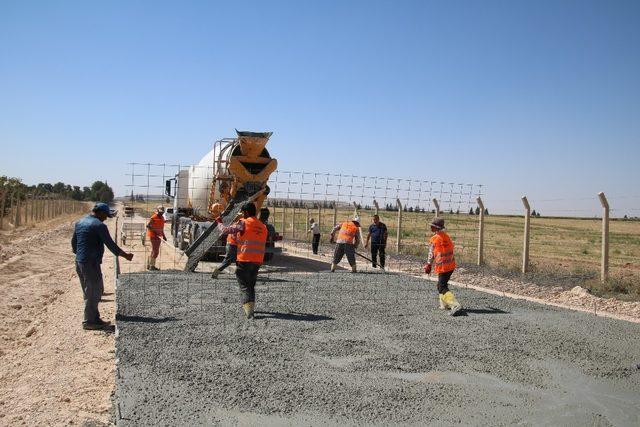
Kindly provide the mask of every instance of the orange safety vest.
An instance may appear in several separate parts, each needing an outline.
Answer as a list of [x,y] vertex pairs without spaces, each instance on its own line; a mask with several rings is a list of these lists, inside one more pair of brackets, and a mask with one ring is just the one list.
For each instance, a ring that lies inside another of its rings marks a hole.
[[237,261],[240,262],[248,262],[260,264],[263,262],[265,252],[265,248],[268,232],[266,227],[256,216],[241,220],[244,224],[244,231],[240,234],[236,236],[238,246]]
[[352,221],[348,221],[341,224],[341,227],[338,234],[337,243],[341,243],[354,244],[356,237],[358,233],[358,228]]
[[230,233],[227,236],[226,243],[230,245],[237,245],[237,242],[236,237],[234,234]]
[[163,217],[157,213],[156,213],[151,216],[150,221],[150,229],[147,229],[147,236],[150,238],[161,238],[164,234],[164,229],[165,221]]
[[429,243],[433,245],[434,265],[434,269],[435,273],[446,273],[454,270],[456,267],[454,256],[454,244],[446,232],[440,231],[430,238]]

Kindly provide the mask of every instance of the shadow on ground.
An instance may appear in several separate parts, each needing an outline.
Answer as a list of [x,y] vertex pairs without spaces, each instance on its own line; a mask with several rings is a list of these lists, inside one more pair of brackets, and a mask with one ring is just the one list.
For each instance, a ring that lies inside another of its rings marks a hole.
[[132,316],[117,314],[115,320],[124,322],[147,323],[163,323],[170,322],[178,320],[177,318],[171,317],[155,318],[151,317],[137,316]]
[[288,313],[275,312],[259,311],[255,311],[255,319],[278,319],[283,320],[304,321],[311,322],[318,321],[335,320],[331,317],[322,315],[318,315],[306,313],[294,313],[296,312]]
[[510,314],[512,313],[497,308],[491,307],[485,308],[464,308],[462,312],[456,314],[456,316],[468,316],[469,314],[476,315],[481,315],[504,314]]

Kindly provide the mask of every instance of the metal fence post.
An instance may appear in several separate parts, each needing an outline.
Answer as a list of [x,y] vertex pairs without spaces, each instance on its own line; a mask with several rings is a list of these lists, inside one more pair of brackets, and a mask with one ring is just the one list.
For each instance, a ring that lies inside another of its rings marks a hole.
[[333,205],[333,210],[334,208],[333,215],[333,225],[330,227],[333,228],[336,224],[337,226],[337,204],[334,200]]
[[522,264],[522,273],[526,273],[528,271],[529,261],[529,253],[530,231],[530,206],[527,197],[523,195],[522,200],[525,210],[525,216],[524,239],[523,257]]
[[322,221],[322,208],[321,203],[318,203],[318,229],[321,233]]
[[14,223],[14,227],[18,227],[19,226],[21,221],[20,220],[20,195],[17,191],[16,193],[15,202],[15,212]]
[[435,198],[433,198],[432,201],[435,207],[436,211],[435,213],[436,217],[439,217],[440,215],[440,206],[438,200]]
[[399,254],[400,252],[401,245],[401,241],[402,233],[401,235],[402,219],[402,205],[399,199],[396,199],[397,207],[398,211],[397,218],[397,234],[396,249]]
[[601,266],[601,280],[603,283],[607,281],[609,276],[609,215],[610,209],[608,201],[604,193],[600,192],[598,196],[603,209],[602,226],[602,243]]
[[477,202],[480,209],[479,220],[478,244],[477,266],[481,266],[483,263],[483,254],[484,232],[484,214],[485,208],[481,197],[477,197]]
[[[309,230],[310,218],[310,209],[308,206],[306,209],[306,222],[304,228],[304,235],[307,235],[307,230]],[[309,240],[310,242],[310,238],[305,240]],[[311,236],[312,238],[312,235]]]

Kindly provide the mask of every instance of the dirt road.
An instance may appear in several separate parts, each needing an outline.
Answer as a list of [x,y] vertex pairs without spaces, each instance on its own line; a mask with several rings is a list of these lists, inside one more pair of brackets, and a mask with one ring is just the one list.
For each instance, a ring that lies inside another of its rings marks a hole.
[[[114,388],[114,334],[100,331],[85,331],[81,328],[83,304],[82,293],[76,274],[70,244],[74,221],[77,217],[69,216],[49,221],[32,228],[24,228],[10,232],[2,232],[0,238],[0,425],[66,425],[91,423],[96,426],[110,423],[112,416],[111,396]],[[114,321],[114,264],[112,255],[107,250],[103,265],[106,293],[100,306],[101,316],[107,320]],[[112,227],[114,220],[107,222]]]

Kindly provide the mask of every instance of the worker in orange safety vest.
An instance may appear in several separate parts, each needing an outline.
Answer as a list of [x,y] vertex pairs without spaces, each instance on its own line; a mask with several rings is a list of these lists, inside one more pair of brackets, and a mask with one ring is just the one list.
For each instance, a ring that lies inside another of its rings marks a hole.
[[336,244],[333,260],[331,267],[331,272],[334,272],[338,264],[342,259],[345,254],[354,274],[357,272],[355,254],[355,249],[360,245],[360,227],[359,218],[356,214],[353,220],[347,221],[344,222],[335,226],[332,231],[330,237],[330,242],[335,242]]
[[255,297],[255,287],[260,266],[264,262],[265,249],[268,231],[264,223],[256,217],[257,211],[255,204],[252,202],[247,202],[242,205],[241,210],[243,218],[239,219],[238,223],[227,226],[222,225],[222,220],[219,216],[216,220],[221,231],[233,235],[237,243],[236,274],[241,295],[241,301],[244,312],[247,319],[254,319]]
[[164,213],[164,206],[159,205],[147,224],[147,237],[149,237],[151,243],[152,249],[147,262],[147,270],[159,270],[156,266],[156,261],[159,255],[161,239],[167,240],[164,231],[165,220],[163,215]]
[[237,256],[237,240],[235,234],[232,233],[227,235],[226,241],[225,256],[223,260],[219,266],[213,271],[211,276],[213,279],[217,278],[220,273],[231,264],[236,262]]
[[448,282],[456,266],[454,255],[454,243],[445,231],[445,222],[443,218],[434,218],[430,225],[433,235],[429,241],[429,250],[427,262],[424,266],[424,273],[430,274],[434,265],[433,271],[438,274],[438,282],[437,287],[439,294],[439,307],[444,310],[449,309],[452,316],[461,311],[462,307],[455,297],[453,293],[448,287]]

